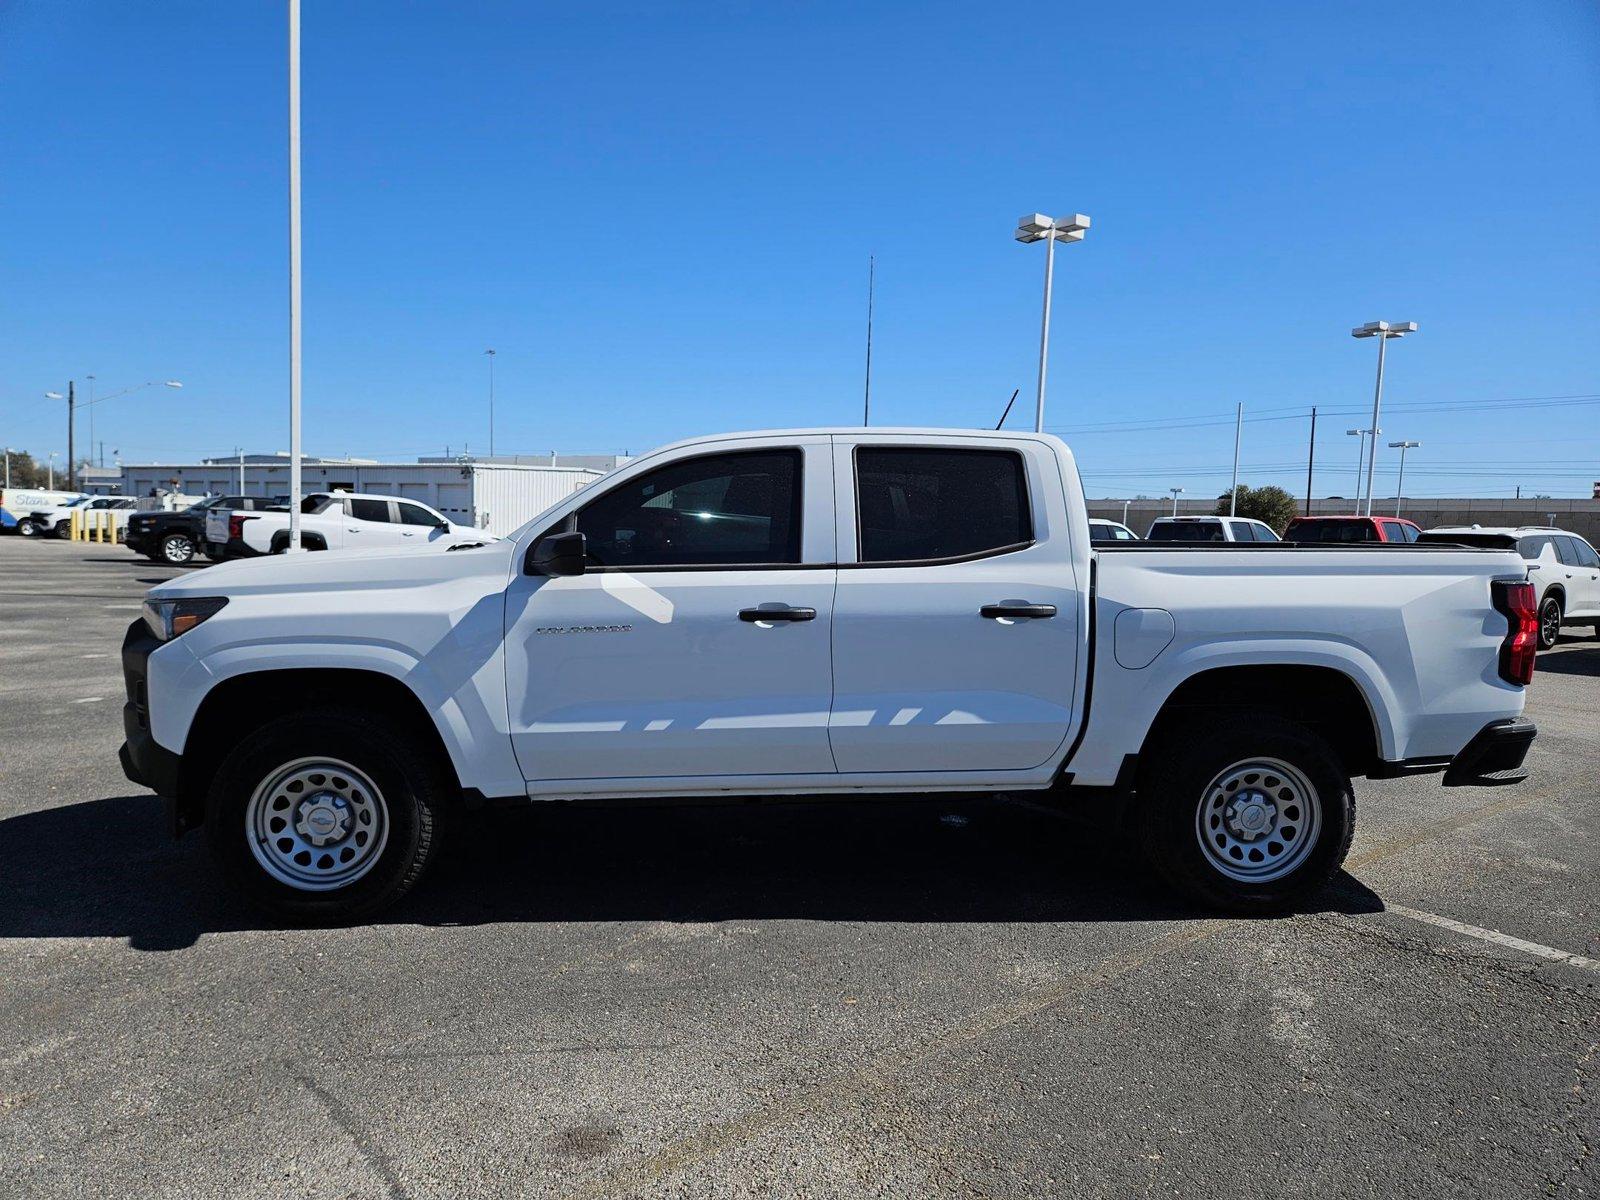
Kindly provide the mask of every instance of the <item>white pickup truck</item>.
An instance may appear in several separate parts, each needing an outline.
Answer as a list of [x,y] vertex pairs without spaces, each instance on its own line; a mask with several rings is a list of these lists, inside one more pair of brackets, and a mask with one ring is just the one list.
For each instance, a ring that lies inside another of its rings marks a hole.
[[640,458],[498,541],[454,554],[306,554],[232,563],[158,585],[124,641],[126,774],[164,795],[175,831],[203,825],[224,868],[257,901],[301,919],[350,920],[396,899],[424,872],[452,806],[494,800],[1033,791],[1102,823],[1128,821],[1165,877],[1209,906],[1245,912],[1280,910],[1330,879],[1353,836],[1352,777],[1443,770],[1445,784],[1516,780],[1535,728],[1521,717],[1538,637],[1526,566],[1514,552],[1437,546],[1304,548],[1280,543],[1091,546],[1083,492],[1069,448],[1049,435],[846,429],[733,435],[681,443]]
[[[452,523],[425,503],[388,496],[337,492],[308,494],[301,504],[301,539],[305,550],[421,549],[483,543],[492,535]],[[214,508],[206,516],[205,539],[208,552],[214,558],[250,557],[281,552],[290,542],[290,514],[287,510],[235,511]]]

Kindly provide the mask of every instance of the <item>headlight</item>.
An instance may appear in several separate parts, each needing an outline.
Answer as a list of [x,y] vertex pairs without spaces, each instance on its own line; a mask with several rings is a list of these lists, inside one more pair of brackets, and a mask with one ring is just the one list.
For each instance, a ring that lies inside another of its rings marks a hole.
[[188,631],[212,616],[227,604],[226,597],[200,597],[194,598],[146,600],[142,606],[143,619],[150,631],[161,641],[168,641]]

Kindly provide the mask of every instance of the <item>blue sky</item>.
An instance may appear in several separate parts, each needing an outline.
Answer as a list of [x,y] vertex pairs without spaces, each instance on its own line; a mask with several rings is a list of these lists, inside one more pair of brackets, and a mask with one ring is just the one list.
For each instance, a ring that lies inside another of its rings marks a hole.
[[[623,451],[722,429],[859,422],[867,257],[878,257],[873,423],[991,426],[1014,387],[1019,425],[1031,423],[1043,247],[1011,242],[1013,218],[1034,209],[1092,214],[1089,239],[1059,253],[1048,424],[1073,441],[1092,495],[1226,488],[1235,402],[1246,404],[1243,479],[1303,488],[1307,408],[1322,405],[1317,494],[1349,494],[1355,470],[1354,407],[1370,403],[1375,347],[1347,333],[1369,318],[1416,319],[1422,332],[1392,347],[1383,438],[1423,440],[1408,462],[1408,495],[1588,494],[1600,462],[1600,13],[1583,0],[1523,4],[1415,3],[1372,13],[1346,5],[1160,4],[1082,7],[1023,31],[1013,11],[979,4],[412,4],[304,0],[305,399],[308,452],[401,458],[487,444],[485,347],[497,348],[497,450]],[[0,3],[0,440],[39,453],[65,449],[64,406],[41,395],[92,373],[102,393],[154,378],[185,382],[98,405],[95,435],[132,462],[287,447],[285,12],[282,3]]]

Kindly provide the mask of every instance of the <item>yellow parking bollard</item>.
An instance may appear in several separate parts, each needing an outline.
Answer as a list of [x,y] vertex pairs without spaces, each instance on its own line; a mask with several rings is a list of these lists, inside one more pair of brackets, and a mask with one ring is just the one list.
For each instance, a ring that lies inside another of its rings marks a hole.
[[82,515],[78,510],[73,510],[69,515],[69,535],[71,540],[75,542],[81,540],[81,519]]

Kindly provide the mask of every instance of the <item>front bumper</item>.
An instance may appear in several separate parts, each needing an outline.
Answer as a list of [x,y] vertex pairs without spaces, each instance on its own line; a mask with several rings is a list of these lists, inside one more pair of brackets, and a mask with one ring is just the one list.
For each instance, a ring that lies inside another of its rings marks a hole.
[[1481,729],[1451,761],[1442,781],[1445,786],[1484,785],[1493,786],[1521,782],[1528,775],[1522,766],[1528,750],[1537,733],[1534,723],[1521,717],[1493,722]]
[[119,759],[125,775],[131,782],[150,789],[163,797],[174,834],[182,833],[189,824],[177,802],[181,781],[181,756],[158,744],[151,733],[146,682],[149,655],[162,645],[140,618],[129,625],[122,647],[122,660],[127,699],[123,709],[125,741],[119,750]]

